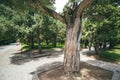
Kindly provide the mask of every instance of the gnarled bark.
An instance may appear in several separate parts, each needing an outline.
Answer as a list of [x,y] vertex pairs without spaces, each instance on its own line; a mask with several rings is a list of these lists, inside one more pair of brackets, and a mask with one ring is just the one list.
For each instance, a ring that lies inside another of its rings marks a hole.
[[65,48],[64,53],[64,69],[65,73],[71,73],[69,74],[75,73],[79,73],[80,67],[80,63],[79,65],[80,61],[80,57],[79,50],[80,49],[79,46],[80,34],[81,30],[80,32],[81,28],[80,24],[81,22],[80,21],[81,19],[80,18],[76,18],[74,22],[72,23],[74,24],[69,23],[68,25],[70,26],[67,27],[66,36]]
[[75,73],[79,73],[80,67],[80,53],[79,55],[80,47],[80,42],[79,42],[81,37],[82,29],[81,31],[82,26],[81,28],[82,18],[82,13],[84,9],[85,8],[92,2],[89,2],[93,0],[83,0],[83,2],[79,5],[78,6],[75,10],[78,10],[75,12],[71,12],[74,14],[69,14],[71,15],[67,14],[65,16],[67,25],[66,38],[65,46],[64,55],[64,69],[65,73],[71,74]]
[[62,21],[60,22],[66,23],[67,27],[66,36],[65,48],[64,53],[64,69],[65,73],[78,73],[80,69],[79,64],[80,59],[79,50],[80,49],[79,44],[80,39],[81,27],[81,18],[83,17],[81,17],[83,10],[87,7],[88,7],[89,4],[92,3],[93,0],[83,0],[80,4],[75,6],[75,7],[72,8],[74,9],[69,9],[68,12],[63,15],[65,16],[62,16],[54,11],[49,9],[45,7],[40,6],[38,3],[33,3],[33,4],[38,10],[43,12],[51,16],[56,19]]

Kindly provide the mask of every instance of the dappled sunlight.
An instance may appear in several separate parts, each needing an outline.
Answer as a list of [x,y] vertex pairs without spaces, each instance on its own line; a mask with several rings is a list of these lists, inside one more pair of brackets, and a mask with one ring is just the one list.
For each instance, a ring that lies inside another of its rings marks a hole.
[[[38,76],[40,80],[111,80],[112,77],[111,77],[113,74],[113,72],[102,69],[88,64],[86,63],[81,62],[80,64],[81,64],[80,74],[79,74],[75,76],[71,75],[72,76],[68,76],[64,74],[63,66],[57,67],[57,69],[54,65],[53,67],[55,68],[49,69],[50,68],[46,66],[45,68],[44,66],[44,71],[45,70],[44,72],[42,68],[42,73],[41,70],[37,70],[38,72]],[[45,69],[46,67],[47,69],[46,71]]]
[[111,49],[106,52],[112,53],[115,53],[120,55],[120,50],[118,49]]
[[112,61],[118,61],[119,63],[120,59],[120,49],[110,49],[106,50],[102,50],[100,56],[104,58],[110,59]]

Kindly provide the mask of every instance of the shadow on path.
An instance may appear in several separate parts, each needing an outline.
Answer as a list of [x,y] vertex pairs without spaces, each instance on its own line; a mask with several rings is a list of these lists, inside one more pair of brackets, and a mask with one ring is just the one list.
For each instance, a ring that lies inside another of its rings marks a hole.
[[[23,63],[29,62],[33,60],[36,60],[34,61],[38,60],[38,59],[43,57],[48,58],[54,58],[59,57],[62,53],[62,51],[45,51],[41,53],[43,54],[38,54],[37,52],[31,51],[23,51],[25,52],[14,53],[14,54],[11,58],[10,56],[11,64],[20,65],[25,64]],[[36,53],[37,53],[37,54],[36,55]]]

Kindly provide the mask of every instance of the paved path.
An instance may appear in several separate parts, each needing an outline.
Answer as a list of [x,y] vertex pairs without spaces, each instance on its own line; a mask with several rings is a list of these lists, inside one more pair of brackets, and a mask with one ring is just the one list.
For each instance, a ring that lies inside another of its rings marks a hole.
[[45,58],[45,57],[39,59],[35,61],[31,61],[21,65],[17,65],[11,64],[11,62],[10,57],[14,56],[14,53],[19,52],[19,51],[21,47],[22,46],[11,45],[9,46],[4,46],[5,49],[0,51],[0,80],[30,80],[32,79],[32,75],[30,73],[36,70],[37,68],[38,67],[45,64],[54,62],[55,61],[60,61],[64,60],[62,58],[62,56],[58,58],[52,58],[54,59],[49,58]]
[[0,56],[3,52],[4,53],[8,50],[16,45],[17,44],[13,43],[12,44],[4,46],[0,46]]
[[[63,55],[59,55],[58,57],[50,57],[52,58],[44,57],[37,59],[39,60],[34,60],[33,62],[33,60],[29,62],[25,62],[27,63],[21,65],[17,65],[11,64],[11,60],[10,57],[14,56],[14,53],[19,52],[19,51],[21,47],[22,46],[17,46],[15,44],[5,47],[4,45],[4,50],[1,50],[0,53],[0,80],[31,80],[32,78],[31,72],[37,71],[36,70],[37,68],[45,64],[49,64],[54,62],[57,61],[63,61]],[[119,77],[120,77],[119,73],[120,67],[120,65],[111,64],[111,63],[104,62],[89,58],[84,55],[81,55],[81,61],[86,62],[95,66],[101,67],[107,69],[111,70],[116,72],[115,76],[114,74],[115,78],[113,79],[111,80],[120,80]],[[84,51],[86,51],[85,49]]]

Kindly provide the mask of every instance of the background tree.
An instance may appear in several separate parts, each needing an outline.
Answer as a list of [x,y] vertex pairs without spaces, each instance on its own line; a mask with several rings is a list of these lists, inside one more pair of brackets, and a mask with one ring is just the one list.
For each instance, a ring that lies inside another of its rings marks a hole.
[[[99,47],[99,44],[103,43],[101,44],[103,44],[103,48],[107,48],[106,47],[109,42],[111,48],[112,46],[113,48],[113,44],[115,47],[115,43],[116,45],[119,41],[117,40],[119,40],[117,36],[119,34],[117,30],[119,30],[119,27],[116,25],[113,24],[117,24],[115,23],[119,22],[119,13],[118,11],[120,10],[119,5],[119,1],[109,1],[107,0],[103,1],[98,1],[98,4],[94,3],[97,1],[94,1],[92,5],[87,9],[85,14],[85,18],[88,18],[89,23],[88,21],[87,24],[91,24],[93,25],[92,28],[94,28],[92,31],[92,33],[95,33],[90,35],[93,36],[93,42],[96,44],[93,44]],[[88,28],[91,28],[89,27],[83,27],[86,29],[84,29],[85,34],[83,34],[84,36],[88,35],[88,32],[91,32]],[[84,38],[87,39],[87,38],[88,37]],[[97,49],[99,48],[94,48]],[[114,21],[113,19],[114,17]],[[87,26],[86,24],[85,26]],[[96,52],[98,52],[97,50]]]
[[0,35],[1,33],[0,38],[0,44],[2,45],[3,44],[7,44],[15,41],[16,40],[17,32],[17,25],[14,24],[13,16],[17,13],[16,12],[10,8],[2,4],[1,6],[0,4]]

